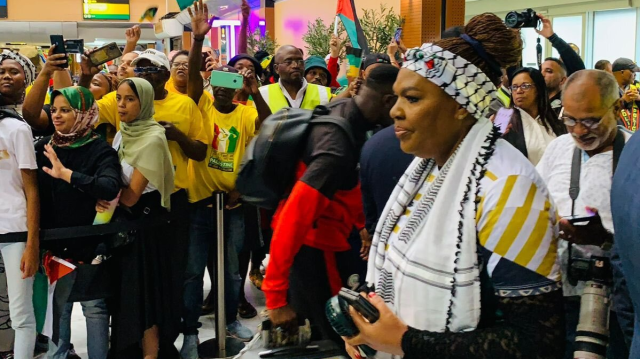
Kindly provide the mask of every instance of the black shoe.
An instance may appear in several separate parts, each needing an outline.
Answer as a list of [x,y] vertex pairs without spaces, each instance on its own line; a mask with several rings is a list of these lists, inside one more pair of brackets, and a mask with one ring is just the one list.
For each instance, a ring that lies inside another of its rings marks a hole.
[[241,302],[238,307],[238,313],[241,318],[245,319],[249,319],[253,318],[257,316],[257,311],[249,302],[245,300],[245,301]]
[[49,344],[49,338],[41,334],[38,334],[36,339],[35,352],[36,355],[48,352]]
[[81,359],[81,357],[80,356],[76,354],[73,344],[70,344],[70,347],[69,352],[67,356],[67,359]]
[[14,359],[14,352],[12,351],[9,351],[5,352],[0,352],[0,359]]

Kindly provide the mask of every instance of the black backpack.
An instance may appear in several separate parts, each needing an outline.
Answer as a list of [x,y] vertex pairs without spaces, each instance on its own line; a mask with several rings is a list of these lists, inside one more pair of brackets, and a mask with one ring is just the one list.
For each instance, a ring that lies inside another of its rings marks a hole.
[[318,106],[313,111],[309,110],[286,108],[268,117],[263,123],[258,134],[247,147],[240,169],[235,188],[242,194],[243,201],[261,208],[272,210],[276,209],[280,201],[287,195],[294,183],[296,169],[305,147],[311,126],[320,123],[328,123],[336,125],[345,131],[354,147],[355,143],[350,123],[344,118],[330,115],[332,109],[346,101],[337,101],[328,106]]

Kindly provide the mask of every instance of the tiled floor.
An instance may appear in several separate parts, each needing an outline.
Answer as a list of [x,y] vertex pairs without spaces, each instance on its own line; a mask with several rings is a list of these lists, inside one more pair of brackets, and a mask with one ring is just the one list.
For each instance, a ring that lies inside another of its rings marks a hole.
[[[84,359],[88,359],[87,350],[86,323],[79,303],[76,303],[72,315],[72,340],[77,354]],[[255,288],[247,278],[245,289],[247,300],[254,305],[259,313],[265,309],[265,301],[263,293]],[[213,315],[201,317],[202,329],[201,327],[199,337],[201,342],[215,337]],[[239,318],[241,322],[255,333],[260,322],[259,316],[248,320]],[[209,293],[211,286],[208,274],[205,274],[205,297]],[[175,343],[177,348],[181,348],[183,340],[181,335]]]

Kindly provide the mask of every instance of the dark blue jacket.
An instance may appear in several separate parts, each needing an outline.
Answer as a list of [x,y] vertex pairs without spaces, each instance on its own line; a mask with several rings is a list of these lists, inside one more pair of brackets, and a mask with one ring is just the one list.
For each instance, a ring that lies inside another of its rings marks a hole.
[[364,208],[366,217],[366,228],[370,234],[374,233],[376,226],[388,199],[400,178],[414,158],[414,156],[402,152],[399,141],[395,135],[394,127],[390,126],[378,132],[366,142],[362,150],[360,165],[360,174]]
[[[635,310],[635,331],[632,344],[630,358],[640,358],[640,283],[638,279],[640,274],[640,224],[640,181],[640,136],[637,132],[626,144],[617,166],[613,181],[611,193],[611,204],[615,233],[615,241],[614,246],[621,259],[622,271],[628,287],[628,291]],[[619,281],[619,275],[613,278]],[[616,307],[621,303],[614,303]]]

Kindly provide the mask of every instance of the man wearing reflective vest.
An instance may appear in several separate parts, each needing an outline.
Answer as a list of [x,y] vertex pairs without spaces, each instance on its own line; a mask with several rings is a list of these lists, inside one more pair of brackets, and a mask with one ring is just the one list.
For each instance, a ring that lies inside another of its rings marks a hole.
[[313,110],[316,106],[327,104],[331,98],[331,88],[308,83],[304,77],[304,70],[305,64],[301,50],[291,45],[284,45],[276,53],[274,60],[274,69],[280,78],[278,83],[273,84],[261,87],[260,92],[274,114],[285,107]]

